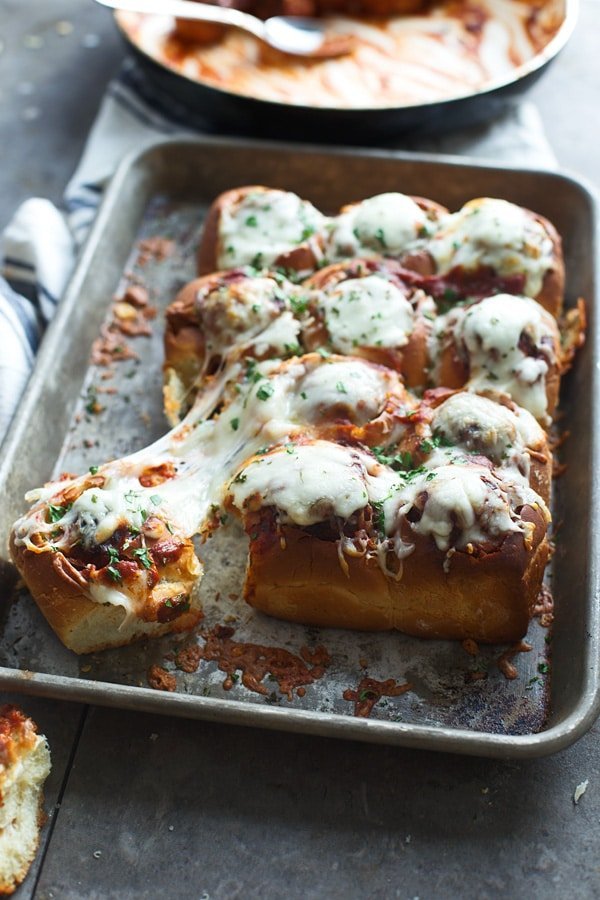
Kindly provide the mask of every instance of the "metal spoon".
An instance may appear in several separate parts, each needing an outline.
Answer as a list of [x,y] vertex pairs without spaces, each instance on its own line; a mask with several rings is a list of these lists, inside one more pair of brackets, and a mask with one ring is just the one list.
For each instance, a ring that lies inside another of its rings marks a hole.
[[237,28],[250,33],[268,45],[284,53],[313,58],[326,58],[347,54],[353,48],[353,39],[346,35],[325,35],[320,20],[302,17],[275,16],[263,21],[254,16],[235,9],[184,0],[96,0],[102,5],[119,10],[160,15],[170,15],[187,19],[216,23]]

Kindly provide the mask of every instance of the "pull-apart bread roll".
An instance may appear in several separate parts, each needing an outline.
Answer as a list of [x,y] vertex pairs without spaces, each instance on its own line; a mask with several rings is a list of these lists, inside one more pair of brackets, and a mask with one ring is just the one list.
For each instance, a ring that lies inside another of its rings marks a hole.
[[343,207],[339,215],[330,222],[324,254],[330,262],[357,257],[383,256],[399,259],[419,242],[430,236],[448,212],[446,208],[424,198],[391,192],[374,196],[357,203]]
[[431,392],[368,450],[363,433],[347,431],[345,435],[304,436],[291,445],[277,446],[244,462],[225,490],[222,504],[241,517],[251,542],[244,597],[252,606],[273,616],[309,624],[364,629],[398,629],[418,636],[503,641],[523,636],[538,594],[549,549],[546,533],[550,519],[545,500],[549,495],[550,454],[544,433],[531,415],[509,403],[505,405],[465,392]]
[[49,748],[45,737],[36,733],[36,725],[15,706],[2,706],[0,710],[0,894],[10,895],[24,879],[34,858],[38,846],[40,829],[43,822],[43,786],[51,767]]
[[457,212],[442,219],[431,235],[415,248],[411,259],[405,257],[404,264],[422,274],[432,276],[423,283],[424,289],[449,303],[464,297],[483,296],[497,292],[525,295],[535,299],[556,318],[561,313],[564,289],[564,267],[561,240],[552,224],[546,219],[528,210],[503,200],[490,198],[478,198],[470,201]]
[[258,269],[278,267],[308,274],[316,268],[323,257],[323,236],[327,219],[310,203],[289,192],[258,186],[249,186],[228,191],[218,196],[211,206],[207,215],[198,252],[198,270],[201,275],[224,269],[248,265]]
[[302,352],[299,342],[300,325],[294,311],[303,307],[298,288],[278,274],[266,272],[260,275],[251,275],[244,269],[236,269],[198,278],[184,287],[166,312],[164,383],[165,406],[168,420],[174,425],[187,412],[206,380],[242,356],[250,356],[259,360],[267,358],[285,358]]
[[303,322],[302,341],[308,351],[323,346],[336,353],[356,355],[393,368],[400,372],[409,387],[422,387],[427,383],[428,356],[427,341],[436,310],[434,301],[422,291],[406,284],[401,275],[402,269],[391,260],[356,259],[345,263],[335,264],[321,270],[303,284],[308,292],[308,315]]
[[138,638],[188,630],[202,617],[192,590],[202,572],[189,536],[196,532],[198,509],[190,483],[194,478],[196,466],[183,425],[178,433],[172,433],[153,446],[128,458],[94,468],[86,475],[53,482],[26,495],[33,507],[13,525],[10,542],[12,556],[42,613],[64,644],[79,654],[127,644]]
[[251,540],[244,599],[264,613],[307,624],[374,630],[395,629],[421,637],[473,639],[486,642],[513,641],[524,635],[536,601],[549,551],[546,533],[549,517],[545,502],[521,478],[494,467],[487,458],[459,455],[441,464],[435,459],[416,468],[396,472],[362,447],[313,440],[297,445],[291,453],[281,447],[245,463],[229,486],[224,503],[241,515]]
[[256,268],[282,267],[304,277],[326,264],[356,257],[385,257],[395,259],[413,273],[414,283],[445,304],[500,292],[530,296],[556,317],[561,314],[564,288],[564,264],[560,237],[548,219],[503,199],[474,198],[454,214],[430,200],[398,193],[384,193],[343,208],[339,215],[330,219],[294,194],[261,187],[242,187],[218,196],[210,208],[199,247],[199,274],[250,264]]
[[450,388],[466,386],[475,391],[502,391],[531,413],[545,426],[549,425],[558,402],[561,372],[565,369],[558,326],[554,317],[535,301],[527,297],[498,294],[466,306],[459,306],[436,318],[429,339],[429,356],[432,365],[431,374],[433,382]]

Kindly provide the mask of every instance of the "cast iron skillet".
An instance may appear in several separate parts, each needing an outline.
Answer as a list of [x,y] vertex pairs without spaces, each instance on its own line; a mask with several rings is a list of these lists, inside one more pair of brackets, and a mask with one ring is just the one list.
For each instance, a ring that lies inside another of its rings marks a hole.
[[557,33],[540,53],[514,70],[509,77],[493,83],[483,90],[456,98],[419,105],[377,108],[334,108],[299,106],[255,98],[214,87],[191,79],[157,62],[138,47],[116,21],[118,29],[138,64],[136,84],[154,104],[187,126],[233,134],[325,143],[344,143],[364,146],[400,136],[422,136],[438,134],[493,118],[501,112],[511,98],[523,92],[536,81],[563,48],[572,34],[578,15],[579,0],[565,0],[565,17]]

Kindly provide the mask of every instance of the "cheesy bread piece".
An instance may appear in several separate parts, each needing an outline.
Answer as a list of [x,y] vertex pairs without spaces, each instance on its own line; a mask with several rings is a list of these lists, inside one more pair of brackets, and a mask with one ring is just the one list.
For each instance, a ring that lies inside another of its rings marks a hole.
[[323,256],[324,232],[328,219],[310,203],[293,193],[260,186],[248,186],[228,191],[218,196],[211,206],[206,218],[198,252],[198,271],[201,276],[219,270],[249,265],[257,269],[280,267],[300,273],[308,274],[316,268]]
[[242,517],[251,542],[244,597],[250,605],[270,615],[306,624],[374,630],[395,629],[421,637],[472,639],[485,642],[515,641],[525,634],[540,588],[549,549],[547,534],[549,514],[543,499],[520,480],[512,480],[486,460],[462,458],[396,472],[363,448],[316,440],[299,444],[292,454],[276,447],[263,459],[251,459],[240,470],[227,489],[226,505]]
[[553,225],[542,216],[505,200],[493,198],[478,198],[468,202],[457,212],[443,218],[430,236],[415,250],[416,268],[424,274],[424,254],[429,258],[432,278],[423,288],[452,303],[456,299],[499,292],[523,294],[536,300],[556,318],[561,314],[564,294],[564,265],[561,240]]

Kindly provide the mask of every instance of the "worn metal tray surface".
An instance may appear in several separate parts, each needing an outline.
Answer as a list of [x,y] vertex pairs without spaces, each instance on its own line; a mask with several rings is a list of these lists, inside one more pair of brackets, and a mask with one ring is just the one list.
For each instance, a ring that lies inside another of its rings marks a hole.
[[[535,756],[559,750],[584,732],[598,714],[598,530],[592,527],[598,516],[596,346],[594,257],[596,220],[590,193],[575,180],[550,173],[496,168],[414,155],[284,148],[258,143],[205,140],[160,143],[122,165],[110,188],[65,299],[43,345],[36,371],[0,462],[1,533],[0,686],[16,691],[295,731],[488,755]],[[590,318],[587,344],[563,386],[564,427],[571,434],[562,451],[567,473],[556,483],[555,520],[559,524],[552,582],[556,608],[552,631],[533,619],[527,639],[534,649],[515,658],[519,677],[508,681],[495,665],[503,647],[482,648],[476,657],[469,656],[459,643],[420,640],[397,634],[374,634],[312,629],[272,620],[246,607],[240,599],[245,539],[227,528],[200,550],[208,571],[200,587],[206,614],[203,629],[225,621],[235,629],[234,640],[282,648],[297,656],[306,648],[326,647],[332,660],[324,675],[288,700],[273,675],[264,677],[265,695],[245,688],[235,674],[228,682],[216,662],[202,660],[197,671],[185,673],[175,666],[174,656],[181,648],[204,643],[201,635],[176,636],[80,658],[61,646],[25,590],[14,590],[15,574],[5,551],[10,525],[24,508],[23,493],[61,471],[78,471],[146,445],[166,430],[161,393],[163,311],[181,285],[194,276],[194,252],[206,207],[219,191],[246,183],[261,183],[296,191],[330,213],[344,203],[390,189],[431,197],[454,209],[474,196],[500,196],[549,216],[563,235],[568,273],[567,301],[585,296]],[[106,368],[89,365],[90,348],[108,314],[113,296],[133,280],[143,281],[159,311],[150,335],[128,339],[139,358]],[[409,693],[381,698],[367,719],[358,717],[349,690],[359,694],[363,678],[412,683]],[[177,690],[170,693],[150,689],[146,672],[157,663],[176,675]],[[155,236],[173,241],[169,254],[155,253],[139,242]]]

